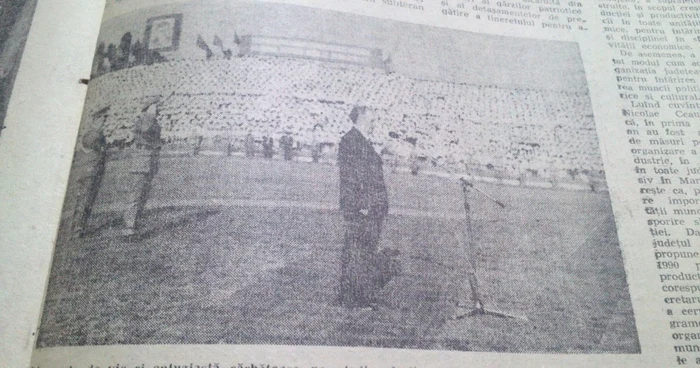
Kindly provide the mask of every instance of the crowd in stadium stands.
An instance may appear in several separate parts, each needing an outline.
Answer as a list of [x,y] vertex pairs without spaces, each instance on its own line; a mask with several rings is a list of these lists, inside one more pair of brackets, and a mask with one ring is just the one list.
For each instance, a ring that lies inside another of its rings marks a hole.
[[304,59],[251,55],[229,59],[186,59],[134,66],[112,72],[91,82],[88,112],[104,108],[104,101],[110,101],[111,107],[105,129],[109,141],[116,145],[128,144],[132,137],[130,128],[139,113],[142,100],[156,95],[161,97],[159,116],[163,137],[172,147],[197,145],[199,149],[219,149],[223,151],[244,151],[245,136],[252,134],[260,156],[264,150],[262,138],[273,139],[280,155],[279,141],[287,134],[293,137],[295,155],[327,160],[334,159],[333,150],[340,138],[352,125],[347,116],[355,104],[366,105],[373,111],[379,124],[371,141],[394,163],[408,163],[417,159],[427,163],[431,158],[454,169],[487,176],[509,178],[535,177],[550,180],[587,181],[604,176],[589,96],[586,92],[569,92],[463,84],[418,79],[369,67]]

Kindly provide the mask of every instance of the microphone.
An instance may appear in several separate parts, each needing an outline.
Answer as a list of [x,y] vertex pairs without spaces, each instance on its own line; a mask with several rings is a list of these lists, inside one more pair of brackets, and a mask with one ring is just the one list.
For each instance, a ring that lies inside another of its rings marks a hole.
[[[458,178],[461,184],[466,188],[471,188],[485,197],[495,203],[502,208],[506,207],[504,203],[494,198],[487,193],[474,186],[472,182],[466,179],[464,175],[460,174],[438,162],[436,158],[433,157],[425,152],[421,152],[427,157],[428,157],[431,163]],[[389,132],[389,137],[396,139],[403,139],[409,142],[409,139],[416,139],[414,138],[410,138],[400,134],[392,131],[393,132]],[[415,143],[411,142],[412,144],[416,145]]]

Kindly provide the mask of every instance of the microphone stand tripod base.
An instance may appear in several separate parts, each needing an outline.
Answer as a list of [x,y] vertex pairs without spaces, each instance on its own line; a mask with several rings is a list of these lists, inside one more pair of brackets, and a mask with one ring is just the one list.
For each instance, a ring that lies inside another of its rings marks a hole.
[[489,316],[508,319],[518,319],[528,321],[527,317],[513,314],[505,312],[488,309],[486,309],[480,301],[477,301],[474,306],[474,307],[470,309],[466,306],[458,305],[455,312],[448,320],[458,320],[463,319],[468,317],[483,316]]
[[[455,320],[478,316],[489,316],[508,319],[518,319],[528,321],[527,317],[490,309],[486,309],[481,299],[481,295],[478,290],[478,284],[476,274],[476,269],[474,257],[476,246],[473,235],[472,220],[472,214],[469,202],[469,193],[471,189],[479,193],[484,197],[505,209],[505,205],[485,192],[475,188],[473,184],[464,177],[459,177],[458,180],[461,186],[463,195],[463,202],[465,213],[465,228],[464,253],[469,255],[467,262],[470,266],[469,275],[469,282],[472,295],[471,300],[475,301],[473,309],[457,303],[456,310],[454,314],[446,320]],[[457,175],[453,171],[437,163],[434,159],[432,162],[454,175]]]

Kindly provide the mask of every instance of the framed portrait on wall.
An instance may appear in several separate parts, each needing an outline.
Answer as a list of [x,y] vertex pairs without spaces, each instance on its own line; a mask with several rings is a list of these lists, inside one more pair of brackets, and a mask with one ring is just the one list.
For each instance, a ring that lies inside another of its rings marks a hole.
[[183,17],[181,13],[176,14],[171,14],[162,16],[154,17],[148,19],[144,37],[146,49],[153,51],[175,51],[179,46],[182,22]]

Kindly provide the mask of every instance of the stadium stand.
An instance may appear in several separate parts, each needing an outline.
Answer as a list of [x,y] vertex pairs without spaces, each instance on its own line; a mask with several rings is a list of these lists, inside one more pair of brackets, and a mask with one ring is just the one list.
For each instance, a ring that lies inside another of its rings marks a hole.
[[334,158],[333,148],[339,139],[352,125],[347,116],[355,103],[369,106],[377,114],[378,126],[372,139],[382,151],[399,163],[407,163],[410,155],[429,156],[456,170],[486,177],[578,183],[604,182],[604,172],[588,93],[509,88],[416,79],[372,67],[266,55],[248,55],[230,59],[183,59],[138,66],[111,72],[93,79],[90,85],[86,116],[104,107],[104,100],[112,103],[106,129],[109,142],[117,146],[130,143],[130,130],[144,99],[161,96],[160,120],[167,149],[202,141],[209,147],[223,151],[226,141],[241,151],[243,137],[250,131],[256,138],[273,137],[276,141],[288,131],[293,135],[300,156],[310,156],[310,144],[321,141],[328,150],[323,154],[328,161]]

